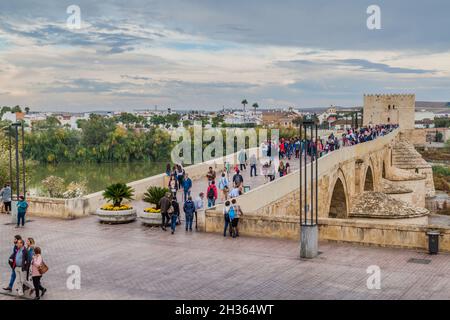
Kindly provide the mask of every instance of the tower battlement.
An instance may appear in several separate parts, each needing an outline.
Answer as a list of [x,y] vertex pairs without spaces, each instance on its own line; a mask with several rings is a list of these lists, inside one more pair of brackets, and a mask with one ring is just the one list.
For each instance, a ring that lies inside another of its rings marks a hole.
[[390,98],[399,98],[397,97],[404,98],[415,98],[415,94],[364,94],[364,97],[373,97]]

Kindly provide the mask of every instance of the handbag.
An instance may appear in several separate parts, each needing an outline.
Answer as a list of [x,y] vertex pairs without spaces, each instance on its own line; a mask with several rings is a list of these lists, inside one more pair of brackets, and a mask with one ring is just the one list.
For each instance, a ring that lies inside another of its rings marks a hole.
[[173,214],[174,210],[173,206],[172,205],[168,208],[167,212],[169,215]]
[[44,261],[42,261],[41,265],[38,266],[38,270],[41,275],[45,274],[48,270],[49,269],[47,265],[46,265]]

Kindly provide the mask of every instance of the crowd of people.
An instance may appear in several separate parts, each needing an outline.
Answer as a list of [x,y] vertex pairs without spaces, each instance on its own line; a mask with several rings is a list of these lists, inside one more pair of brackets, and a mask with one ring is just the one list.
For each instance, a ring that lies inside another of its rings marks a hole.
[[10,257],[8,260],[9,265],[11,268],[11,274],[8,286],[3,288],[4,291],[12,292],[15,284],[17,293],[21,298],[27,291],[30,296],[35,295],[34,299],[38,300],[46,293],[47,289],[42,286],[41,281],[43,274],[47,272],[48,268],[42,257],[42,252],[40,247],[36,246],[33,238],[27,238],[26,241],[19,235],[15,235]]
[[[239,217],[242,216],[242,210],[235,199],[245,192],[243,172],[250,166],[250,179],[258,176],[258,161],[255,153],[250,155],[242,148],[237,155],[237,162],[234,166],[227,160],[218,174],[211,165],[205,176],[207,183],[206,192],[201,192],[194,201],[191,196],[193,182],[180,163],[172,167],[168,163],[166,173],[169,178],[168,188],[170,192],[162,199],[160,204],[162,212],[162,227],[165,231],[170,223],[173,234],[177,224],[180,224],[180,206],[178,202],[178,194],[181,190],[182,207],[186,218],[186,231],[192,231],[193,216],[197,216],[197,211],[203,209],[205,199],[207,208],[214,207],[218,201],[224,204],[224,237],[230,230],[230,235],[235,237],[239,235],[238,228]],[[323,156],[340,148],[371,141],[380,136],[384,136],[398,127],[398,125],[377,125],[354,129],[348,129],[339,135],[332,133],[327,138],[319,137],[313,140],[306,138],[295,137],[291,138],[281,138],[276,141],[269,140],[262,144],[262,154],[266,161],[260,167],[260,175],[264,176],[264,184],[276,180],[276,176],[283,177],[291,173],[290,161],[305,156],[309,159]]]

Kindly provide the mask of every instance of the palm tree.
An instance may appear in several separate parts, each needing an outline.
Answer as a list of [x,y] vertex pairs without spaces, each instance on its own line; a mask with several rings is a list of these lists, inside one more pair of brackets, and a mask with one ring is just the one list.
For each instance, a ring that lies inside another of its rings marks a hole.
[[248,102],[245,98],[241,103],[243,106],[244,114],[245,112],[245,108],[248,103]]
[[164,188],[155,186],[152,186],[147,189],[147,191],[144,195],[144,201],[148,203],[156,205],[156,209],[160,209],[159,205],[161,200],[169,190],[168,188]]
[[112,201],[115,208],[116,207],[120,207],[122,203],[123,200],[133,200],[134,192],[132,188],[128,186],[124,183],[117,183],[111,185],[107,187],[103,193],[103,198],[108,201]]
[[254,114],[256,114],[257,107],[258,109],[259,107],[258,103],[254,103],[252,106],[254,109]]

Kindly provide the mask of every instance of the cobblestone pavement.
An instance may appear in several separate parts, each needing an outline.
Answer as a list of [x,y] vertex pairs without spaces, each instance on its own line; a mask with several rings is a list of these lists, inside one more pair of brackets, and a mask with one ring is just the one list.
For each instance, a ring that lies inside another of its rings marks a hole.
[[[22,229],[15,229],[9,223],[11,218],[0,214],[0,279],[2,286],[7,284],[10,273],[7,261],[13,236],[18,233],[25,237],[33,237],[43,250],[43,256],[50,268],[49,272],[43,278],[43,285],[49,289],[45,299],[450,299],[450,254],[430,256],[423,252],[407,250],[356,246],[341,244],[321,243],[320,248],[322,253],[316,260],[299,260],[299,247],[296,241],[242,237],[236,239],[226,238],[218,234],[190,233],[178,229],[175,236],[156,228],[143,227],[139,222],[124,225],[101,225],[92,217],[69,221],[35,218]],[[66,271],[71,264],[81,267],[81,290],[68,290],[66,286],[68,275]],[[378,265],[381,269],[381,290],[367,290],[367,266]],[[426,259],[421,263],[408,262],[411,258]],[[14,298],[0,294],[0,299],[10,299]]]

